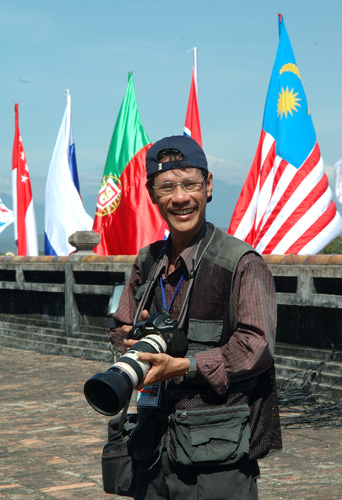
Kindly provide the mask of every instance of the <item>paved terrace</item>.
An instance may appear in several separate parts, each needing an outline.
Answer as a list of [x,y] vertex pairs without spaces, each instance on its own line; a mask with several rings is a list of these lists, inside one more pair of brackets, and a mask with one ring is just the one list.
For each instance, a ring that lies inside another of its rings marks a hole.
[[[1,429],[0,452],[0,499],[23,500],[103,500],[111,498],[125,498],[103,493],[100,463],[100,453],[106,438],[106,426],[109,419],[95,412],[87,403],[83,395],[83,384],[92,374],[108,369],[106,363],[58,355],[47,355],[34,352],[3,347],[0,352],[0,415]],[[341,427],[315,428],[308,427],[300,429],[283,429],[284,451],[261,461],[262,478],[259,482],[259,500],[325,500],[342,499],[342,438]]]

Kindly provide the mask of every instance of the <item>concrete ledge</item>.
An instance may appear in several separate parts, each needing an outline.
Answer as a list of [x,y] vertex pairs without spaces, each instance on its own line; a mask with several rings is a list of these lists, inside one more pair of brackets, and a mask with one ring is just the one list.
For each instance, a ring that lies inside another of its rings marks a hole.
[[262,255],[263,258],[267,264],[293,265],[342,265],[342,255],[333,254],[305,255],[294,255]]
[[[135,255],[99,256],[92,253],[88,254],[76,253],[69,256],[58,257],[54,256],[20,257],[0,256],[0,325],[10,316],[15,317],[21,326],[15,330],[21,332],[24,339],[26,324],[41,326],[42,321],[48,326],[52,322],[64,334],[66,346],[68,338],[77,338],[81,333],[86,339],[92,330],[100,330],[106,337],[112,324],[110,309],[114,288],[125,284],[130,275]],[[282,343],[305,346],[317,349],[341,349],[342,341],[341,311],[342,307],[342,255],[317,255],[311,256],[289,255],[269,255],[263,256],[275,280],[278,309],[278,319],[277,340]]]
[[0,256],[0,264],[3,263],[13,262],[13,263],[36,262],[45,262],[43,263],[56,262],[64,263],[69,262],[107,262],[114,263],[118,262],[123,263],[133,264],[136,257],[135,255],[127,255],[105,256],[99,256],[94,254],[86,255],[82,255],[72,254],[69,256],[37,256],[33,257],[15,256]]

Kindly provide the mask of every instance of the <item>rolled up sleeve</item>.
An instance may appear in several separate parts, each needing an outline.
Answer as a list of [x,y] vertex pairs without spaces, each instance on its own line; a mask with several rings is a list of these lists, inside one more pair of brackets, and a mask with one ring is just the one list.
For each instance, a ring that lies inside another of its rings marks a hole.
[[195,354],[199,372],[218,393],[223,394],[228,388],[230,384],[239,381],[256,376],[265,371],[273,363],[276,327],[276,302],[274,280],[267,266],[261,257],[252,252],[242,257],[238,265],[234,280],[232,295],[232,306],[234,314],[234,330],[227,344],[217,348],[211,349]]

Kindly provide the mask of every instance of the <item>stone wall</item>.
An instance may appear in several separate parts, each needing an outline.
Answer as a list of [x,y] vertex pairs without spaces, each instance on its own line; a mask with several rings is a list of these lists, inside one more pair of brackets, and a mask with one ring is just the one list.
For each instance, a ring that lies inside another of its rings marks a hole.
[[289,344],[307,346],[322,349],[341,349],[342,345],[342,255],[331,255],[301,256],[297,255],[275,256],[263,256],[274,277],[277,291],[278,317],[277,341]]
[[[109,347],[106,342],[108,332],[112,325],[110,308],[116,307],[111,302],[114,288],[117,293],[114,297],[115,301],[130,273],[135,256],[108,256],[84,255],[80,252],[68,257],[0,257],[0,344],[15,347],[32,348],[46,352],[63,352],[97,359],[103,357],[106,350],[109,358]],[[264,256],[275,280],[278,306],[278,342],[324,349],[340,348],[342,344],[342,256],[289,256]]]

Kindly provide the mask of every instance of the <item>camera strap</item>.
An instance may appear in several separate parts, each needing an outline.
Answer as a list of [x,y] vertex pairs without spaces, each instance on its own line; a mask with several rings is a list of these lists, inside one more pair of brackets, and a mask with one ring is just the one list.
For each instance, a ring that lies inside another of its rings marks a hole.
[[161,271],[163,263],[162,257],[163,253],[161,252],[160,252],[158,264],[151,278],[151,279],[146,282],[146,287],[143,295],[140,301],[136,312],[134,316],[133,324],[141,320],[140,319],[142,310],[143,310],[148,298],[155,283]]
[[[178,318],[178,326],[181,328],[186,317],[190,295],[196,272],[201,262],[203,256],[213,240],[216,229],[215,227],[203,249],[199,248],[203,245],[198,245],[193,267],[189,274],[189,281],[183,305]],[[147,286],[141,299],[134,317],[134,323],[140,320],[141,313],[146,303],[156,281],[160,276],[163,264],[163,255],[165,248],[164,244],[158,256],[158,263],[150,280],[147,281]],[[181,283],[178,283],[177,288],[179,289]],[[180,279],[183,281],[185,273]]]
[[199,244],[197,248],[195,257],[193,261],[193,267],[189,275],[189,282],[184,301],[183,306],[179,315],[178,321],[179,327],[182,327],[185,317],[187,313],[189,300],[190,298],[190,294],[197,270],[202,260],[203,256],[212,242],[214,235],[216,231],[215,227],[214,230],[209,239],[201,251]]

